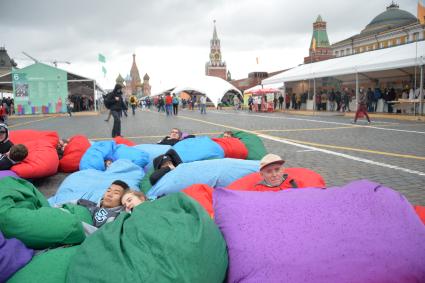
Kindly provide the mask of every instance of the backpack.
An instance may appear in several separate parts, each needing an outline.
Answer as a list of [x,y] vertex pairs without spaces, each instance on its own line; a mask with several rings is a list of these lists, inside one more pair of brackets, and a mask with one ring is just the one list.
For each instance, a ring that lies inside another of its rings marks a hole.
[[174,105],[180,104],[179,103],[179,101],[177,97],[174,97],[172,101]]
[[104,104],[107,109],[111,109],[110,108],[114,103],[113,94],[114,96],[113,92],[109,92],[111,93],[106,94],[104,98]]

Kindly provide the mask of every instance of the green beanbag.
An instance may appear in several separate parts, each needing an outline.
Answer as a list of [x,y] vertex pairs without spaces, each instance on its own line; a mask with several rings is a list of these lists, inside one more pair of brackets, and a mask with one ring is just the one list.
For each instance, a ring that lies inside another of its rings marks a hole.
[[249,133],[242,131],[232,131],[234,137],[240,139],[244,144],[248,150],[248,155],[246,159],[249,160],[259,160],[263,158],[267,153],[266,149],[262,141],[257,135]]
[[7,238],[16,238],[22,241],[27,247],[37,249],[42,249],[59,246],[65,244],[77,244],[82,242],[85,238],[81,221],[92,224],[90,213],[86,208],[74,205],[67,205],[63,209],[50,207],[46,199],[32,184],[25,180],[11,177],[7,177],[0,180],[0,229]]
[[150,181],[150,177],[154,171],[154,169],[152,168],[150,169],[149,169],[140,183],[140,191],[144,192],[145,194],[151,189],[152,185]]
[[176,193],[153,201],[146,202],[136,207],[131,214],[123,213],[113,222],[107,223],[99,230],[84,241],[78,252],[73,258],[68,269],[67,282],[162,282],[201,282],[205,283],[214,282],[221,282],[225,279],[228,262],[226,244],[219,229],[201,206],[194,200],[182,193]]
[[16,273],[14,275],[7,283],[47,283],[58,283],[65,282],[68,267],[72,257],[77,253],[79,246],[73,246],[73,247],[53,249],[35,256],[27,265]]

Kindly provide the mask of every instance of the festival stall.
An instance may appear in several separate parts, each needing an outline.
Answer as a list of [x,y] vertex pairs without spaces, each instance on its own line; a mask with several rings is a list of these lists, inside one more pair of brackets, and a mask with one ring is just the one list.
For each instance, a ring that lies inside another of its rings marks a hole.
[[254,101],[253,108],[254,111],[261,112],[273,112],[274,108],[273,101],[275,97],[275,96],[280,94],[280,90],[273,88],[260,88],[258,89],[248,90],[244,92],[244,100],[248,101],[250,95],[251,96],[252,96]]

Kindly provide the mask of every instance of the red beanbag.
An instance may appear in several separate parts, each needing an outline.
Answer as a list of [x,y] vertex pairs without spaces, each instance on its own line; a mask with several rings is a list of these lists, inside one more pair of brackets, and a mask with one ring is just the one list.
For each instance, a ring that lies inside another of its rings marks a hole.
[[56,147],[58,143],[59,139],[58,133],[54,131],[48,131],[28,130],[15,130],[10,132],[10,136],[9,139],[15,144],[24,144],[27,142],[38,140],[42,140],[47,142],[51,144],[52,146]]
[[[326,186],[324,180],[321,175],[311,170],[304,168],[285,168],[284,172],[289,175],[287,177],[294,179],[299,189],[300,188],[310,187],[323,188]],[[263,179],[258,171],[257,173],[253,173],[239,179],[227,186],[228,189],[236,190],[257,191],[261,190],[272,191],[276,190],[272,188],[268,188],[264,186],[255,186]]]
[[221,146],[225,154],[225,157],[230,158],[243,159],[247,159],[248,154],[248,150],[244,143],[239,139],[237,138],[229,137],[227,138],[212,138],[213,142],[214,141]]
[[116,137],[112,139],[117,143],[115,144],[124,144],[128,146],[133,146],[137,145],[133,142],[120,136],[116,136]]
[[89,141],[86,136],[80,135],[76,135],[69,140],[68,144],[65,148],[64,153],[62,158],[59,162],[59,171],[62,172],[71,173],[79,170],[80,161],[82,157],[86,151],[91,145]]
[[212,196],[213,188],[207,185],[203,184],[195,184],[181,191],[188,195],[194,199],[203,207],[204,207],[207,212],[210,216],[212,219],[214,215],[214,213],[212,205]]
[[22,143],[28,148],[28,155],[23,162],[13,166],[11,169],[13,171],[22,178],[40,178],[50,176],[56,174],[58,169],[59,161],[58,155],[56,150],[56,146],[52,145],[51,141],[39,140],[34,140]]
[[423,223],[424,225],[425,223],[425,207],[423,206],[416,206],[414,207],[417,214]]

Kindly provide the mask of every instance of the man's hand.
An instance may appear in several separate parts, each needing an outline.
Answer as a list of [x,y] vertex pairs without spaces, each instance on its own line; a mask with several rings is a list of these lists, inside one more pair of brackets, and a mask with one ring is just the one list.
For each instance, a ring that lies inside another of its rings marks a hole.
[[119,99],[119,97],[115,97],[115,100],[118,101]]

